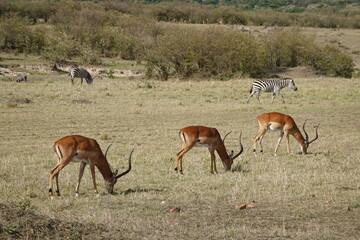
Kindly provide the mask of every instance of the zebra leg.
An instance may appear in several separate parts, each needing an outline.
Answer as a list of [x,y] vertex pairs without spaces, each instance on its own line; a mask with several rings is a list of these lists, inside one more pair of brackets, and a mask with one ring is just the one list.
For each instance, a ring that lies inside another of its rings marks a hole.
[[71,80],[73,86],[74,84],[74,78],[72,76]]
[[81,78],[81,86],[83,82],[83,78]]
[[276,95],[276,93],[273,93],[271,102],[272,104]]
[[280,93],[278,94],[281,96],[283,103],[284,105],[285,103],[284,98],[282,94]]
[[257,98],[258,102],[260,102],[259,98],[260,94],[260,91],[258,91],[257,94]]
[[247,102],[248,104],[250,99],[256,92],[257,91],[252,91],[249,96],[247,100]]

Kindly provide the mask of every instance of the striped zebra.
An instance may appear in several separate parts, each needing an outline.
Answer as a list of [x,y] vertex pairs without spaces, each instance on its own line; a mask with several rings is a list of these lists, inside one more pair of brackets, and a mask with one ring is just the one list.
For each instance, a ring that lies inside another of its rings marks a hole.
[[84,77],[86,81],[89,85],[90,84],[93,82],[93,78],[87,70],[83,68],[71,68],[69,72],[69,76],[71,76],[71,81],[73,85],[74,83],[74,78],[81,78],[81,84],[83,83],[83,79]]
[[296,92],[297,88],[292,78],[283,78],[285,79],[275,80],[257,80],[252,83],[252,86],[250,90],[250,94],[247,100],[248,104],[250,99],[256,92],[257,94],[257,99],[259,100],[260,91],[268,92],[272,92],[273,93],[271,102],[272,104],[276,95],[280,95],[282,98],[283,103],[285,103],[283,95],[280,92],[281,89],[287,87],[288,87]]

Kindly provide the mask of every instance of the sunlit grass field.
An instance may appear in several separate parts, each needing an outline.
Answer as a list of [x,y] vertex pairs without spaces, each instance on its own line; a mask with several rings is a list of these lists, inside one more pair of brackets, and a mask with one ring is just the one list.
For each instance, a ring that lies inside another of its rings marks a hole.
[[[328,77],[296,78],[297,93],[285,88],[282,92],[285,97],[285,105],[278,96],[270,105],[271,94],[261,93],[260,104],[254,97],[246,104],[252,79],[237,79],[226,81],[187,81],[173,80],[164,82],[134,79],[96,79],[93,85],[80,84],[79,78],[72,87],[68,76],[50,73],[30,76],[28,82],[21,83],[2,81],[6,77],[0,77],[0,225],[0,239],[20,238],[25,239],[358,239],[360,232],[360,156],[359,152],[360,134],[359,79],[332,78]],[[122,171],[127,167],[127,158],[134,147],[133,170],[115,185],[116,195],[106,195],[101,173],[97,172],[98,188],[101,194],[98,198],[93,193],[90,171],[86,169],[80,189],[80,196],[75,198],[75,187],[78,175],[79,164],[71,163],[60,174],[60,185],[62,197],[48,198],[49,171],[56,165],[57,159],[52,148],[53,141],[70,134],[78,134],[97,139],[104,151],[109,144],[113,144],[108,155],[109,164]],[[225,172],[217,156],[218,175],[210,174],[210,155],[206,148],[194,148],[184,156],[184,175],[174,173],[175,155],[182,148],[177,130],[190,125],[202,125],[216,127],[222,135],[232,130],[225,143],[228,150],[238,151],[238,136],[241,131],[244,153],[233,163],[233,171]],[[252,139],[257,131],[256,116],[269,111],[277,111],[291,115],[300,126],[308,118],[307,128],[310,138],[314,137],[314,126],[320,123],[318,140],[310,146],[308,155],[297,154],[299,147],[294,138],[290,137],[291,154],[287,154],[284,141],[275,157],[273,153],[279,133],[270,132],[263,138],[264,152],[255,157],[252,152]],[[238,205],[253,202],[254,208],[234,209]],[[181,212],[168,212],[175,207],[181,208]],[[25,98],[32,102],[26,103]]]

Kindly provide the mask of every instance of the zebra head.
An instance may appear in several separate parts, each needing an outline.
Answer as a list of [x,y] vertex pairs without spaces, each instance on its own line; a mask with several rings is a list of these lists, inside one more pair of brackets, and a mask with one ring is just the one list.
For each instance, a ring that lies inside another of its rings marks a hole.
[[298,88],[297,88],[293,79],[292,78],[288,78],[285,80],[288,80],[288,87],[293,90],[296,91],[297,91]]
[[302,152],[306,154],[307,153],[307,149],[311,143],[312,143],[316,140],[318,139],[318,128],[320,124],[316,125],[315,128],[315,132],[316,136],[314,137],[315,138],[309,141],[309,137],[305,129],[305,125],[307,121],[306,119],[303,125],[303,129],[305,136],[305,146],[303,146],[302,151]]

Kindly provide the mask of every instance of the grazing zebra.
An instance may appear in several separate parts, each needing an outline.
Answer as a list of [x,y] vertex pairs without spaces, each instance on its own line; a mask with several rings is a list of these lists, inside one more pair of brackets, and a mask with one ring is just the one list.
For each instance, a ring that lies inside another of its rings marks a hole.
[[281,89],[287,87],[288,87],[296,92],[297,88],[292,78],[283,78],[285,79],[275,80],[257,80],[252,83],[252,86],[250,90],[250,94],[247,100],[247,104],[248,103],[251,97],[256,93],[257,93],[257,99],[259,100],[260,91],[269,92],[273,92],[271,104],[273,102],[276,95],[280,95],[282,98],[283,103],[285,103],[283,95],[280,92]]
[[70,68],[69,76],[71,76],[71,81],[73,85],[74,83],[74,78],[81,78],[81,85],[84,77],[86,81],[89,85],[90,84],[93,82],[93,79],[89,72],[86,69],[82,68],[72,68],[71,70]]

